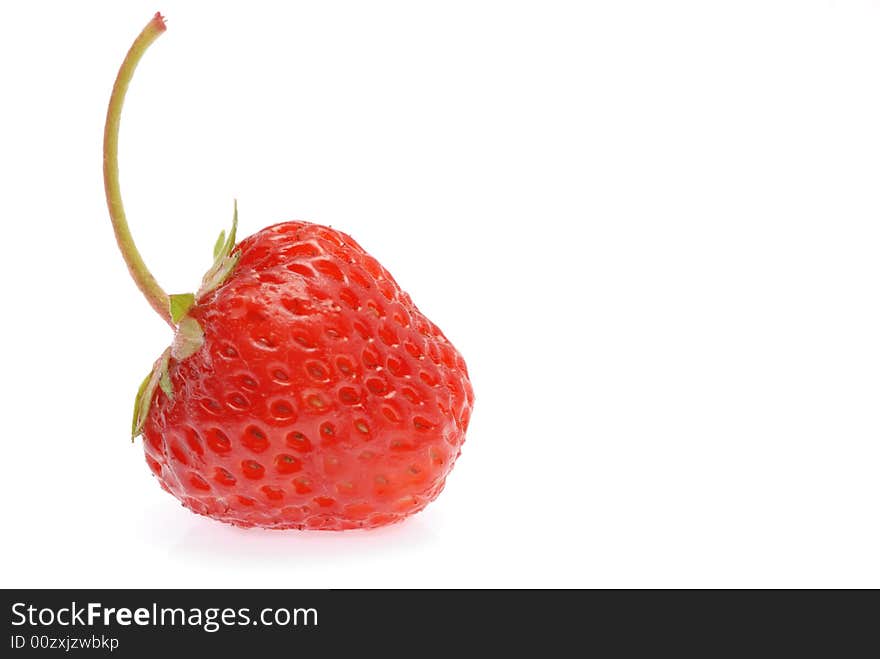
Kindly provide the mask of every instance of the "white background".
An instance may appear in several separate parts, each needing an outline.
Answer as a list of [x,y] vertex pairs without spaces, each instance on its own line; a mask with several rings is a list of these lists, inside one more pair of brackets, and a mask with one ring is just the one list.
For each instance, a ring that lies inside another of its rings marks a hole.
[[[466,587],[880,587],[880,307],[880,5],[868,1],[606,2],[150,2],[6,3],[0,45],[0,204],[3,219],[2,502],[1,586]],[[171,337],[128,278],[107,218],[100,171],[103,121],[112,80],[131,41],[157,8],[167,15],[169,29],[145,56],[132,85],[122,122],[120,164],[129,220],[145,258],[167,291],[191,291],[210,262],[210,246],[239,198],[242,236],[284,219],[310,219],[349,232],[384,264],[468,359],[477,398],[469,439],[442,496],[425,511],[401,525],[377,531],[340,533],[243,531],[191,514],[160,489],[128,434],[134,389]]]

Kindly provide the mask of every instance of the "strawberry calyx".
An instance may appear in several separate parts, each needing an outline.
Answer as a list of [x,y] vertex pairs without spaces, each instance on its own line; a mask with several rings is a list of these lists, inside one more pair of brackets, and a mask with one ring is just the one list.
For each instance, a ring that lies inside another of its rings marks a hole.
[[240,252],[234,252],[238,220],[237,200],[235,200],[232,226],[228,235],[222,230],[216,242],[213,250],[214,260],[211,267],[202,278],[202,283],[197,293],[168,294],[168,314],[177,329],[171,346],[164,351],[140,385],[135,399],[132,426],[132,439],[141,434],[157,387],[170,399],[174,397],[168,368],[172,357],[177,361],[183,361],[197,352],[204,343],[204,331],[198,322],[188,314],[198,301],[224,283],[232,273],[240,257]]
[[178,361],[186,359],[197,351],[204,342],[204,333],[197,321],[188,315],[189,310],[200,300],[225,282],[232,273],[240,257],[240,252],[233,253],[238,223],[237,199],[234,204],[232,227],[227,237],[225,230],[221,231],[213,249],[214,261],[211,267],[202,278],[202,284],[196,293],[173,294],[169,296],[169,314],[177,329],[171,349],[171,355]]
[[172,322],[187,343],[187,348],[178,347],[178,353],[187,353],[179,358],[184,358],[194,352],[199,346],[191,344],[196,336],[197,323],[187,315],[189,311],[199,300],[225,282],[231,274],[240,257],[239,253],[232,254],[235,244],[238,221],[237,199],[234,203],[234,209],[232,226],[228,238],[225,230],[221,231],[213,249],[214,261],[211,267],[203,276],[201,285],[197,293],[168,294],[168,311]]

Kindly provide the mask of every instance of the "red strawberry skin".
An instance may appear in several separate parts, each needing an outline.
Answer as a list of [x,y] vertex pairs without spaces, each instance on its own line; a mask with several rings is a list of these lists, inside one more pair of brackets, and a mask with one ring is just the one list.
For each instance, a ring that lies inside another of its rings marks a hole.
[[239,243],[240,259],[228,281],[199,300],[189,313],[204,329],[205,342],[193,356],[168,364],[173,397],[156,388],[144,429],[145,459],[162,486],[191,510],[237,526],[337,530],[384,526],[421,510],[440,493],[462,447],[473,404],[473,392],[463,358],[433,323],[423,316],[386,270],[350,237],[331,228],[304,222],[285,222],[264,229]]

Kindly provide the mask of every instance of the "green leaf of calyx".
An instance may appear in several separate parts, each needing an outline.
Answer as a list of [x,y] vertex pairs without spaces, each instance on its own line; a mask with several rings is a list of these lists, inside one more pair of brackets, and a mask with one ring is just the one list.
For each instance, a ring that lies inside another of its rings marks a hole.
[[155,363],[150,373],[141,384],[136,395],[132,427],[132,440],[143,432],[143,428],[145,424],[156,388],[160,387],[169,398],[172,396],[170,377],[168,371],[171,348],[167,348]]
[[169,374],[166,370],[162,374],[159,380],[159,385],[161,389],[166,395],[169,399],[173,397],[173,393],[172,386]]
[[143,380],[138,389],[135,400],[132,420],[131,435],[132,442],[141,432],[143,424],[141,420],[143,417],[141,412],[142,402],[149,384],[152,378],[153,372],[151,371]]
[[215,262],[221,254],[226,242],[226,234],[225,230],[222,230],[219,235],[213,249],[213,257]]
[[238,220],[237,199],[234,199],[234,209],[232,226],[227,240],[224,246],[223,251],[225,256],[228,256],[231,252],[235,245]]
[[204,343],[204,333],[201,327],[197,321],[190,317],[184,317],[179,324],[173,343],[170,349],[170,354],[176,359],[180,361],[186,359],[195,353]]
[[172,320],[175,324],[179,323],[193,305],[195,301],[195,295],[191,293],[185,293],[183,294],[175,294],[169,295],[169,309]]
[[232,226],[229,233],[221,232],[220,236],[214,246],[214,261],[211,268],[204,275],[200,289],[195,296],[196,300],[220,286],[229,276],[237,263],[239,258],[239,254],[231,255],[235,247],[238,219],[237,200],[235,200]]

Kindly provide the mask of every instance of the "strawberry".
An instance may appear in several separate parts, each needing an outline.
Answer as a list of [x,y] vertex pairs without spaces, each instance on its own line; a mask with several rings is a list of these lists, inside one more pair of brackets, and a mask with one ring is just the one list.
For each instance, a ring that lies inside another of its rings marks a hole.
[[137,393],[132,428],[133,437],[142,435],[147,464],[164,488],[194,512],[243,527],[343,530],[384,526],[421,510],[440,493],[462,447],[473,403],[473,393],[464,360],[440,330],[417,309],[390,274],[348,235],[328,227],[301,221],[284,222],[266,228],[236,244],[237,205],[228,237],[223,232],[215,246],[215,261],[195,294],[166,295],[146,267],[131,239],[119,192],[116,146],[121,108],[128,83],[143,52],[165,29],[164,19],[157,13],[133,44],[119,72],[106,118],[104,171],[108,206],[119,245],[133,278],[154,308],[175,330],[173,343],[159,358]]

